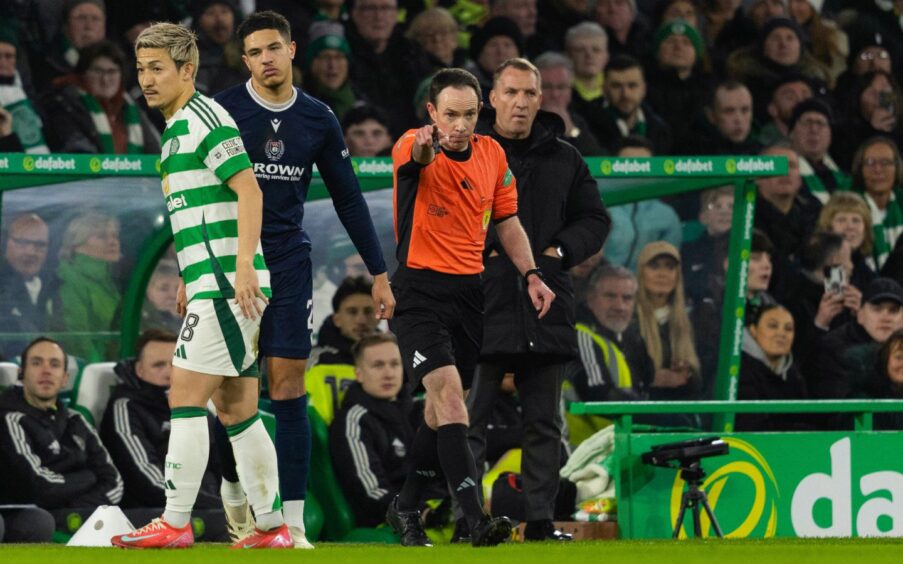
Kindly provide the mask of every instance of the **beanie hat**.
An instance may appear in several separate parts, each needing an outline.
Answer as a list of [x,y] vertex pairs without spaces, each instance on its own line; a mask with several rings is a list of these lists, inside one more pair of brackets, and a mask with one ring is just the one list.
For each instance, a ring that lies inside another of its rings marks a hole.
[[18,49],[18,39],[16,27],[11,21],[0,24],[0,42],[11,44]]
[[657,30],[654,37],[655,52],[659,52],[658,51],[662,42],[669,37],[675,35],[682,35],[687,37],[693,45],[698,60],[703,54],[704,48],[702,38],[696,29],[686,21],[678,19],[663,23]]
[[830,107],[823,101],[816,98],[811,98],[798,103],[795,107],[788,123],[788,131],[792,131],[796,124],[803,114],[813,112],[821,113],[825,117],[830,127],[833,123],[833,113]]
[[305,68],[309,68],[311,63],[319,54],[328,49],[333,49],[338,50],[345,54],[346,58],[351,58],[351,51],[350,46],[344,35],[343,27],[339,24],[335,22],[324,22],[315,22],[310,29],[310,41],[305,51]]
[[519,54],[523,54],[525,47],[525,41],[523,35],[515,22],[507,17],[499,16],[492,18],[485,23],[483,27],[474,32],[471,38],[470,45],[470,57],[475,61],[478,59],[485,46],[493,37],[500,36],[506,36],[512,39],[518,49]]
[[778,28],[787,28],[794,32],[802,46],[806,46],[806,37],[802,29],[794,19],[782,17],[769,19],[763,27],[760,33],[760,51],[771,33]]
[[857,32],[849,32],[849,39],[848,68],[852,67],[856,59],[862,51],[870,47],[880,47],[886,49],[890,53],[888,37],[886,37],[877,29],[870,27],[867,29],[862,29]]

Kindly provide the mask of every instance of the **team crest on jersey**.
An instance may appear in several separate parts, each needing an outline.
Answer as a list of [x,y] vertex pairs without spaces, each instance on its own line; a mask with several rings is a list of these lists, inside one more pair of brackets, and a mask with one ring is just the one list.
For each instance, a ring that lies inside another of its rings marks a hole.
[[272,139],[267,141],[265,148],[265,153],[268,159],[272,161],[277,161],[281,159],[285,150],[285,146],[283,141],[278,139]]

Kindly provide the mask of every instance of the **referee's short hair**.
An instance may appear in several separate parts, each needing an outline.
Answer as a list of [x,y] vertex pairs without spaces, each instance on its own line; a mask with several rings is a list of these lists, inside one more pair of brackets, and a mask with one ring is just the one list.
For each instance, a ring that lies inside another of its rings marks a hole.
[[374,332],[361,338],[361,339],[352,345],[351,352],[356,366],[363,356],[364,352],[367,348],[387,343],[398,345],[398,341],[393,333]]
[[467,71],[459,68],[449,68],[441,70],[434,75],[429,88],[429,101],[433,106],[437,105],[438,96],[444,89],[449,87],[458,88],[472,88],[475,92],[478,102],[482,101],[482,91],[479,82],[474,75]]
[[286,43],[291,43],[291,27],[289,22],[285,17],[278,13],[270,10],[250,14],[239,26],[236,33],[243,51],[245,38],[255,32],[268,29],[274,29],[282,36]]

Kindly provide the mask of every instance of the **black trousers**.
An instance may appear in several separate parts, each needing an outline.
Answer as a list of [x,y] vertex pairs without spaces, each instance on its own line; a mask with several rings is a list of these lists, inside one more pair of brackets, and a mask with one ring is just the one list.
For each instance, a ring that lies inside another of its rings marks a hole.
[[524,429],[522,464],[521,472],[525,498],[525,513],[527,521],[553,519],[556,497],[558,492],[563,421],[560,410],[561,389],[566,363],[551,363],[531,362],[531,355],[523,355],[513,364],[502,361],[483,361],[477,366],[472,387],[466,401],[470,423],[468,438],[476,463],[481,483],[486,451],[486,429],[491,417],[504,373],[514,370],[516,386],[522,409]]
[[35,507],[15,509],[10,508],[0,509],[0,542],[15,543],[51,543],[54,531],[54,520],[50,513],[42,509]]

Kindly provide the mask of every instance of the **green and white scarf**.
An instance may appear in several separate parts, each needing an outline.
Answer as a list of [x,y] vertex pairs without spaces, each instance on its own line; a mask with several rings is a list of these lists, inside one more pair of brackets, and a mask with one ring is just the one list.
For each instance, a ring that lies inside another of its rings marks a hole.
[[[79,94],[83,103],[90,112],[94,125],[99,135],[102,153],[111,154],[116,153],[110,123],[106,113],[97,99],[79,88]],[[123,93],[123,104],[122,113],[127,130],[127,154],[143,154],[144,141],[139,112],[137,107],[133,100],[127,93]]]
[[19,73],[16,72],[12,85],[0,85],[0,105],[13,116],[13,130],[26,152],[30,154],[46,154],[50,152],[47,146],[42,133],[42,121],[29,100],[24,91]]
[[[819,178],[811,164],[802,156],[799,159],[799,170],[804,183],[812,195],[818,199],[823,205],[827,203],[831,195],[820,178]],[[830,171],[835,180],[837,191],[845,191],[851,189],[851,178],[839,169],[839,168],[831,157],[826,155],[823,161],[825,165]]]
[[887,206],[884,210],[880,210],[872,198],[867,194],[863,194],[867,202],[871,212],[873,224],[874,244],[874,259],[878,270],[882,267],[893,249],[898,239],[903,233],[903,190],[895,187]]

